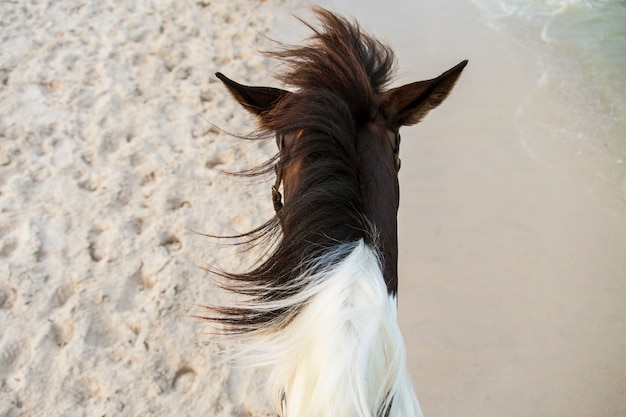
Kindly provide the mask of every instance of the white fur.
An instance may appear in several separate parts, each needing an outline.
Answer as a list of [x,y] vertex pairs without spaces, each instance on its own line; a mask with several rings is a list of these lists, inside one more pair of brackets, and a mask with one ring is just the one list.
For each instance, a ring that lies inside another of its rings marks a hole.
[[[376,251],[362,241],[343,245],[327,256],[329,263],[340,253],[349,254],[344,260],[314,275],[305,275],[300,279],[308,283],[305,290],[280,303],[283,307],[307,304],[286,327],[278,330],[259,331],[247,336],[243,344],[236,347],[237,355],[247,364],[272,366],[268,386],[270,402],[281,417],[374,417],[392,401],[389,417],[413,417],[422,415],[405,364],[406,356],[404,344],[397,322],[396,299],[388,295]],[[323,265],[326,259],[322,258],[316,264]],[[259,305],[254,308],[263,309],[269,307]]]

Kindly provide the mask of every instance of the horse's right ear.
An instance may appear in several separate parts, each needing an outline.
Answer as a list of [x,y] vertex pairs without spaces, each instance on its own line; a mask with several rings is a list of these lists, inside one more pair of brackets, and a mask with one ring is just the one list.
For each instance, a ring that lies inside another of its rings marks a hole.
[[439,76],[431,80],[421,81],[395,88],[383,93],[382,94],[382,109],[389,122],[397,127],[412,125],[418,123],[431,110],[440,105],[449,94],[466,65],[468,61],[464,60]]
[[264,87],[246,86],[238,83],[226,77],[219,71],[216,75],[226,86],[235,99],[246,109],[252,113],[259,116],[272,108],[277,102],[290,93],[289,91],[271,87]]

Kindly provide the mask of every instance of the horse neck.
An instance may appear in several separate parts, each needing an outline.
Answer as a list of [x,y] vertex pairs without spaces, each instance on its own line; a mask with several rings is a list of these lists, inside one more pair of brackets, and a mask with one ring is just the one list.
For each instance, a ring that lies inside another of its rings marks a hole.
[[366,243],[374,245],[382,257],[384,278],[389,294],[397,294],[397,211],[399,203],[399,188],[393,152],[384,125],[372,121],[355,131],[347,127],[346,118],[329,115],[338,119],[334,125],[339,136],[332,137],[325,133],[308,132],[285,150],[284,158],[280,172],[283,182],[285,206],[279,215],[284,238],[290,241],[294,238],[299,241],[306,240],[312,244],[321,238],[331,242],[350,242],[363,238]]
[[383,273],[389,294],[397,294],[398,279],[397,274],[398,245],[397,234],[397,212],[399,204],[399,187],[396,169],[394,165],[393,152],[389,144],[385,128],[381,125],[370,121],[361,131],[357,140],[357,152],[359,159],[359,179],[361,186],[362,206],[365,217],[372,223],[378,234],[378,249],[383,258]]

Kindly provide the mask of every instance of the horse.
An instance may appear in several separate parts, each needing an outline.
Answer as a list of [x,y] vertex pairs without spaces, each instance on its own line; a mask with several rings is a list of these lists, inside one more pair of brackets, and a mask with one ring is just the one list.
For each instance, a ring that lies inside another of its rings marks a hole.
[[275,413],[282,417],[406,417],[422,415],[406,366],[406,351],[397,320],[398,271],[397,212],[399,207],[400,127],[416,124],[431,110],[439,106],[449,94],[468,61],[464,60],[435,78],[388,89],[395,70],[395,58],[391,48],[362,30],[359,24],[322,8],[313,8],[319,26],[300,20],[313,32],[305,44],[267,53],[283,62],[285,69],[277,78],[292,89],[244,85],[216,73],[232,96],[249,112],[256,116],[260,131],[277,139],[278,154],[258,168],[258,173],[277,173],[271,192],[275,215],[262,226],[236,237],[273,242],[269,254],[246,273],[218,271],[221,287],[237,295],[237,304],[210,306],[207,319],[219,324],[220,333],[226,337],[239,360],[252,366],[268,366],[268,400]]

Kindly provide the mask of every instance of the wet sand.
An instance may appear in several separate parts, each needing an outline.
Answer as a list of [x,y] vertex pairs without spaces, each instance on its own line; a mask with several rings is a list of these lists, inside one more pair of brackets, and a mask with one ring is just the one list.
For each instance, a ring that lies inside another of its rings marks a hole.
[[[534,54],[488,27],[469,2],[442,1],[358,11],[356,6],[352,9],[363,24],[395,46],[404,82],[430,78],[464,58],[471,60],[450,98],[419,125],[403,131],[400,224],[400,318],[409,351],[409,363],[424,415],[493,415],[614,416],[626,414],[626,223],[623,182],[626,176],[622,165],[602,147],[602,137],[595,144],[555,138],[550,130],[536,127],[540,122],[557,120],[566,127],[577,118],[586,116],[567,111],[568,102],[541,82]],[[348,9],[352,3],[335,2]]]

